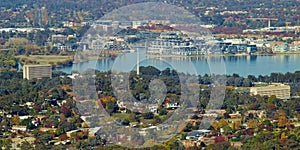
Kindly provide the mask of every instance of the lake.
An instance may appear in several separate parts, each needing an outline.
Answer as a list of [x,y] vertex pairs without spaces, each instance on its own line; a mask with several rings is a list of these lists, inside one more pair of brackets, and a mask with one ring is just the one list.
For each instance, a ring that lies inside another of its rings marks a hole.
[[[201,75],[214,73],[215,74],[231,74],[235,73],[245,77],[249,75],[268,75],[273,72],[278,72],[282,73],[293,72],[300,70],[300,54],[291,54],[287,55],[281,54],[270,56],[258,56],[254,55],[248,56],[212,56],[190,57],[153,57],[145,56],[145,51],[141,50],[139,56],[140,66],[153,66],[162,70],[168,68],[173,69],[177,71],[192,74],[197,74]],[[77,70],[82,71],[86,69],[90,68],[102,71],[114,70],[119,71],[127,72],[131,70],[136,70],[137,53],[125,53],[114,59],[110,58],[105,58],[97,60],[93,60],[85,62],[74,64],[70,66],[60,68],[56,68],[53,70],[61,71],[65,72],[69,74],[73,71]]]

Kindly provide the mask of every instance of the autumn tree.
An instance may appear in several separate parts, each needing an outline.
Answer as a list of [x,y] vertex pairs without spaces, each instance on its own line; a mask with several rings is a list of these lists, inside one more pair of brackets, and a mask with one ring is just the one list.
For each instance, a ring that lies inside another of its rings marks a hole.
[[60,115],[60,122],[66,122],[66,118],[64,114],[62,112]]
[[112,113],[116,112],[118,109],[116,98],[111,96],[106,96],[101,98],[100,97],[100,101],[103,106],[103,108],[105,108],[107,112],[111,114]]
[[248,128],[255,129],[257,126],[257,122],[256,124],[255,120],[250,120],[247,125]]
[[239,130],[241,126],[241,125],[240,121],[235,121],[233,124],[233,129],[235,130]]
[[18,115],[14,115],[12,119],[11,120],[11,124],[14,125],[19,125],[20,121],[20,119]]
[[284,111],[280,110],[278,112],[279,116],[278,121],[278,127],[283,128],[287,126],[288,122],[289,122],[287,117]]
[[62,106],[60,109],[60,112],[64,114],[66,118],[67,117],[70,117],[72,114],[71,110],[67,107],[66,106]]

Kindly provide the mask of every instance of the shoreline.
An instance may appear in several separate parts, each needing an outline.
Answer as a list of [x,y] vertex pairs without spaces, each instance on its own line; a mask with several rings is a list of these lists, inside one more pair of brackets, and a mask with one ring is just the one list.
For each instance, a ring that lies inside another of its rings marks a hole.
[[202,57],[213,57],[220,56],[225,57],[232,56],[236,57],[245,56],[268,56],[285,55],[300,55],[300,52],[284,52],[282,53],[262,53],[246,54],[214,54],[198,55],[165,55],[149,54],[145,54],[146,57],[162,57],[166,58],[170,57],[177,58],[185,58]]
[[[97,56],[95,55],[89,56],[88,55],[86,59],[74,59],[74,56],[70,55],[66,56],[54,55],[35,55],[28,56],[20,55],[22,56],[17,56],[19,63],[23,66],[25,61],[23,60],[30,60],[31,58],[30,57],[32,56],[32,64],[50,64],[55,68],[61,68],[71,66],[74,64],[82,63],[87,62],[94,60],[109,59],[113,59],[124,53],[119,53],[119,54],[111,56]],[[210,57],[227,57],[231,56],[235,57],[248,56],[267,56],[286,55],[300,55],[300,52],[283,52],[281,53],[263,53],[243,54],[217,54],[197,55],[191,55],[187,56],[185,55],[165,55],[149,54],[145,54],[146,57],[159,58],[191,58]],[[50,59],[54,57],[63,58],[65,59],[54,62],[48,63],[51,61],[47,62],[42,62],[35,59],[38,58],[41,57],[45,59]]]

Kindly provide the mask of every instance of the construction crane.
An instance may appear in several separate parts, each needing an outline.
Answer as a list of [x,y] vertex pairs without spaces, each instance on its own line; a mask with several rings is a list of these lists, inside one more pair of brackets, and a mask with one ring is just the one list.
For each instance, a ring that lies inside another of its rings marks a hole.
[[246,18],[249,20],[267,20],[268,22],[268,27],[270,30],[271,24],[271,20],[274,21],[278,21],[278,19],[274,18],[254,18],[250,17],[252,18]]
[[288,33],[288,28],[291,23],[292,22],[286,22],[286,33]]

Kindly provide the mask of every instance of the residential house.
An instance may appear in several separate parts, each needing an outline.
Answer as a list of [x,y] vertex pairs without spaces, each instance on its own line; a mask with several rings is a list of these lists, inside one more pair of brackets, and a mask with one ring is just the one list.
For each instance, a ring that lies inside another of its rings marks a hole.
[[200,142],[202,142],[206,145],[216,144],[215,143],[215,136],[210,136],[212,137],[204,137],[200,139]]
[[212,113],[214,113],[219,115],[223,115],[227,112],[226,111],[225,109],[208,109],[210,110],[206,110],[206,112],[207,114]]
[[21,126],[16,125],[12,126],[12,129],[11,129],[13,132],[22,131],[24,132],[27,131],[27,127],[25,126]]
[[167,103],[165,107],[168,109],[176,109],[180,107],[180,104],[178,103]]
[[65,43],[66,39],[67,41],[67,36],[60,34],[55,34],[57,35],[52,35],[51,39],[53,43],[54,42],[58,42]]
[[256,116],[261,119],[266,116],[266,114],[265,110],[249,110],[243,114],[245,115],[243,116],[248,116],[250,113],[254,115],[255,116]]
[[75,130],[73,130],[66,132],[66,135],[69,137],[71,137],[73,133],[76,133],[81,131],[78,129]]
[[149,112],[156,113],[157,113],[157,110],[158,106],[154,105],[155,106],[150,106],[147,108],[151,111]]
[[294,41],[293,43],[289,44],[289,51],[295,52],[299,52],[300,50],[300,41]]
[[203,132],[195,131],[197,132],[193,132],[187,135],[186,138],[188,140],[196,140],[197,141],[201,139],[202,137],[203,139],[204,133]]
[[229,113],[230,118],[235,119],[236,118],[240,118],[241,116],[242,115],[238,112],[230,114]]
[[49,132],[47,131],[55,132],[57,128],[52,127],[52,128],[41,127],[40,129],[39,127],[39,131],[42,132]]
[[90,128],[88,129],[89,133],[88,136],[90,137],[94,137],[101,128],[102,127],[93,127],[95,128]]
[[122,101],[117,101],[117,104],[121,112],[122,113],[126,113],[126,104]]

